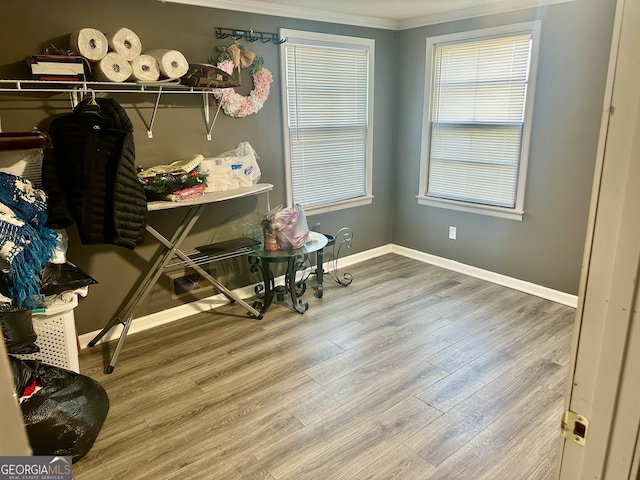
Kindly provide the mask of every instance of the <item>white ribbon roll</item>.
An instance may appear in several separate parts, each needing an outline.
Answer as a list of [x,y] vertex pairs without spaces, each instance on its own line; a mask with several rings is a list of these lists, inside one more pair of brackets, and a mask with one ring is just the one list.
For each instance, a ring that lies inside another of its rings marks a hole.
[[131,79],[136,81],[147,82],[157,81],[160,76],[160,72],[157,60],[153,56],[144,54],[139,56],[130,62],[132,69]]
[[164,49],[155,49],[145,53],[152,56],[157,60],[162,76],[171,79],[176,79],[181,77],[186,74],[189,68],[189,64],[183,54],[176,50]]
[[91,61],[98,61],[106,56],[108,49],[108,41],[105,35],[99,30],[91,28],[83,28],[71,34],[70,39],[70,49]]
[[138,36],[130,29],[123,27],[112,33],[107,35],[108,44],[111,51],[119,54],[128,61],[132,61],[142,53],[142,44]]
[[120,55],[114,52],[109,52],[105,57],[93,64],[93,73],[95,78],[100,81],[119,82],[124,82],[132,75],[132,67],[126,59]]

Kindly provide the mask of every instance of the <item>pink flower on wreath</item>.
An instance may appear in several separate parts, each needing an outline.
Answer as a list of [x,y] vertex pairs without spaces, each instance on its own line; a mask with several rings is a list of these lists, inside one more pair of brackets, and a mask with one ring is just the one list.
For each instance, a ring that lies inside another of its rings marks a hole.
[[254,83],[254,92],[256,96],[264,101],[268,98],[270,91],[270,85],[273,81],[273,77],[271,73],[265,68],[261,68],[253,77]]
[[[221,107],[226,114],[233,117],[240,118],[254,114],[262,108],[270,93],[270,85],[273,81],[273,75],[265,68],[263,67],[253,74],[253,89],[248,96],[243,96],[239,94],[232,88],[220,89],[214,93],[215,98],[219,101]],[[217,64],[216,67],[224,71],[229,74],[232,74],[235,67],[231,60],[226,60]]]
[[228,74],[231,75],[233,74],[233,70],[235,66],[232,60],[226,60],[219,63],[218,63],[216,67]]

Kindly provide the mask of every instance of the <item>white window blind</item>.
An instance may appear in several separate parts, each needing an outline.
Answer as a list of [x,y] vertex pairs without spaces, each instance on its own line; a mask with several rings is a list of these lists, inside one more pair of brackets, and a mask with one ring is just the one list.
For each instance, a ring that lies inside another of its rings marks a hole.
[[435,44],[432,85],[430,139],[427,196],[498,207],[515,208],[517,198],[530,67],[532,34],[520,34],[479,40],[454,43]]
[[293,202],[308,207],[330,204],[367,195],[367,185],[369,120],[369,50],[362,46],[334,46],[319,44],[297,44],[290,37],[284,45],[286,72],[286,107],[290,172],[290,185]]

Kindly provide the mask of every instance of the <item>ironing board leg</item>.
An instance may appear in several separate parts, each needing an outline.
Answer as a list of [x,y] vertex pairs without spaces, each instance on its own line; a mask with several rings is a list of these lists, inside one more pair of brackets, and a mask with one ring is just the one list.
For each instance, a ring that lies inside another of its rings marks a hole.
[[[101,331],[88,345],[92,347],[114,326],[120,322],[124,325],[109,364],[105,370],[106,374],[114,371],[116,362],[132,323],[135,310],[161,276],[165,266],[174,256],[178,256],[187,265],[193,268],[226,296],[230,302],[236,302],[244,308],[253,316],[258,319],[262,319],[263,315],[227,288],[191,259],[179,249],[182,242],[187,236],[199,218],[206,205],[202,204],[196,207],[192,207],[169,240],[148,224],[146,228],[147,232],[160,242],[164,249],[156,258],[153,264],[123,309],[119,311]],[[126,321],[122,321],[126,316]]]
[[105,368],[105,373],[109,374],[114,371],[116,362],[120,352],[122,348],[132,322],[133,316],[131,315],[124,324],[124,327],[122,331],[112,356],[109,365]]
[[158,257],[154,265],[147,273],[135,291],[130,297],[127,303],[110,321],[88,344],[89,348],[95,346],[103,336],[109,332],[114,326],[120,323],[125,323],[121,319],[125,317],[132,317],[134,311],[138,304],[146,294],[146,290],[157,281],[158,276],[154,279],[154,272],[162,272],[158,265],[161,265],[167,253],[158,256]]
[[[205,205],[201,205],[196,208],[190,208],[185,217],[172,236],[170,241],[165,238],[150,225],[146,225],[146,230],[157,239],[162,239],[161,243],[165,248],[157,256],[153,264],[123,309],[118,312],[93,340],[87,346],[92,347],[112,328],[119,323],[123,323],[124,328],[121,333],[115,350],[109,365],[104,372],[110,373],[114,370],[116,361],[133,320],[133,315],[138,305],[146,296],[151,287],[155,284],[162,274],[164,266],[171,260],[180,245],[197,221]],[[122,322],[122,317],[126,317],[126,322]]]

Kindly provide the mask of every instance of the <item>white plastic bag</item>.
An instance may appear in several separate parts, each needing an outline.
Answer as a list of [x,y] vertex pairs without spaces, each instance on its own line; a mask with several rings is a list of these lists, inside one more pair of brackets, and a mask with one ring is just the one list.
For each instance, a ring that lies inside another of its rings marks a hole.
[[206,172],[208,175],[206,192],[222,191],[251,186],[257,184],[261,176],[261,172],[258,164],[259,156],[248,142],[241,142],[236,149],[224,152],[214,157],[204,159],[201,163],[201,171]]
[[295,204],[293,208],[284,208],[280,205],[266,213],[261,223],[264,233],[264,249],[269,250],[292,249],[300,248],[307,242],[309,235],[309,229],[303,207],[299,204]]

